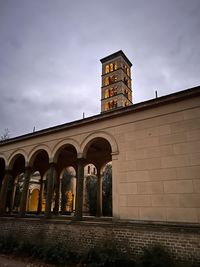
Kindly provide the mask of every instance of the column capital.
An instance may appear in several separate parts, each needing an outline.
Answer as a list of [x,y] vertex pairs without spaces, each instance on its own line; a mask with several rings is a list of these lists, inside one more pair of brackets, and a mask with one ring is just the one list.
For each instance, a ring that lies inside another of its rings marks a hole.
[[83,153],[77,153],[77,159],[79,159],[83,158],[84,160],[84,156]]
[[56,163],[52,161],[50,161],[49,164],[50,167],[55,167],[56,165]]
[[11,175],[12,171],[11,169],[7,168],[5,170],[5,175]]
[[32,169],[32,167],[28,165],[26,166],[25,167],[25,171],[31,171]]

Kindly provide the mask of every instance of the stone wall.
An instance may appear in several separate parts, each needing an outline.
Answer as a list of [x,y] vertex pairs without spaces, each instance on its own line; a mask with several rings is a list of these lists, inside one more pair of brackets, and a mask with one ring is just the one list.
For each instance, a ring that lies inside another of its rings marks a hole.
[[158,221],[200,223],[200,118],[200,108],[198,102],[200,99],[196,98],[188,100],[165,106],[161,106],[154,109],[132,114],[128,123],[115,128],[115,135],[120,151],[117,161],[113,161],[114,179],[114,185],[116,189],[115,199],[116,205],[114,209],[115,215],[122,219],[139,220],[151,220]]
[[[125,109],[121,109],[67,124],[58,126],[9,140],[0,144],[0,177],[4,176],[4,169],[11,169],[19,157],[23,158],[27,166],[32,166],[35,157],[42,151],[48,154],[49,163],[42,163],[48,165],[53,159],[57,166],[64,164],[56,157],[68,144],[74,148],[74,159],[72,163],[70,154],[62,157],[66,166],[77,166],[78,158],[83,157],[86,162],[103,166],[102,158],[110,161],[110,149],[109,155],[98,153],[94,157],[87,157],[88,147],[101,139],[110,144],[112,160],[112,210],[114,219],[131,220],[142,220],[169,222],[200,223],[200,86],[189,90],[130,106]],[[98,155],[98,160],[93,161]]]
[[0,220],[0,234],[3,235],[11,234],[16,235],[21,239],[27,239],[35,242],[36,241],[40,243],[43,241],[54,242],[58,241],[64,243],[67,247],[82,253],[93,247],[105,245],[106,242],[110,243],[114,242],[121,251],[126,251],[132,255],[137,255],[141,253],[143,248],[155,244],[159,244],[169,249],[176,258],[182,260],[188,260],[198,262],[200,262],[200,226],[196,224],[183,224],[139,222],[117,221],[108,221],[104,220],[92,221],[92,220],[77,222],[69,220],[62,220],[54,219],[44,220],[44,218],[10,218],[2,217]]

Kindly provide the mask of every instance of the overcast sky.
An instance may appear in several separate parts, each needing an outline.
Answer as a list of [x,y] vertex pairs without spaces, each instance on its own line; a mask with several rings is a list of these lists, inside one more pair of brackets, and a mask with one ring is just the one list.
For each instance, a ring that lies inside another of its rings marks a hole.
[[132,71],[133,102],[136,103],[154,98],[156,89],[161,96],[200,85],[200,0],[63,0],[0,0],[0,135],[4,132],[5,127],[9,129],[11,137],[32,132],[34,125],[37,130],[80,119],[84,111],[87,117],[100,113],[101,71],[100,59],[121,49],[133,64]]

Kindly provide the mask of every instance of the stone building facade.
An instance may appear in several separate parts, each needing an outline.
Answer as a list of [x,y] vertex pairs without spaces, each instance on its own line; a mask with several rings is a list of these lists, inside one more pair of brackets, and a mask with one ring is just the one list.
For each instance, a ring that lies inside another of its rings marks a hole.
[[[61,173],[65,167],[73,167],[76,172],[76,186],[75,213],[69,219],[78,222],[72,226],[62,226],[75,233],[78,225],[85,231],[84,222],[77,223],[88,218],[83,216],[83,204],[84,166],[91,163],[95,166],[98,179],[97,200],[97,212],[98,222],[101,223],[102,209],[102,183],[101,172],[107,162],[112,162],[112,216],[108,227],[115,227],[118,221],[117,229],[121,228],[123,233],[128,231],[131,237],[136,235],[137,230],[149,235],[150,240],[160,240],[165,243],[159,235],[170,236],[171,244],[177,242],[172,238],[174,229],[178,227],[178,235],[184,244],[190,234],[192,245],[182,249],[181,256],[186,249],[192,258],[199,258],[200,240],[199,236],[200,210],[200,86],[140,103],[104,110],[106,98],[102,102],[102,113],[98,115],[7,140],[0,143],[0,201],[1,225],[8,223],[12,232],[18,222],[21,226],[29,221],[22,219],[17,222],[10,218],[13,214],[13,205],[14,191],[12,187],[16,178],[20,173],[24,173],[24,178],[20,200],[20,208],[16,216],[27,217],[27,206],[29,185],[32,173],[39,171],[41,186],[46,180],[46,199],[43,215],[42,208],[42,190],[39,191],[37,209],[35,216],[38,226],[37,213],[47,218],[54,218],[61,213],[59,202],[60,182]],[[155,239],[151,229],[142,227],[148,223],[154,225],[157,238]],[[132,95],[132,91],[124,91],[123,101]],[[95,230],[104,231],[101,224]],[[134,222],[139,224],[135,229]],[[156,231],[162,228],[160,234]],[[121,80],[119,88],[123,84]],[[91,238],[97,241],[93,235]],[[53,221],[49,222],[53,226]],[[119,236],[120,231],[115,236]],[[164,230],[166,234],[161,234]],[[95,224],[91,227],[95,228]]]

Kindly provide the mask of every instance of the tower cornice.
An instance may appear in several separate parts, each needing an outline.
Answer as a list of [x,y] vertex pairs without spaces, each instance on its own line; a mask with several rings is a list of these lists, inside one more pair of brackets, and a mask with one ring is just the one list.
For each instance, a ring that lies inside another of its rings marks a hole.
[[132,64],[128,58],[126,56],[122,50],[120,50],[108,56],[101,59],[100,60],[102,64],[119,56],[122,56],[126,62],[127,62],[130,67],[132,66]]

